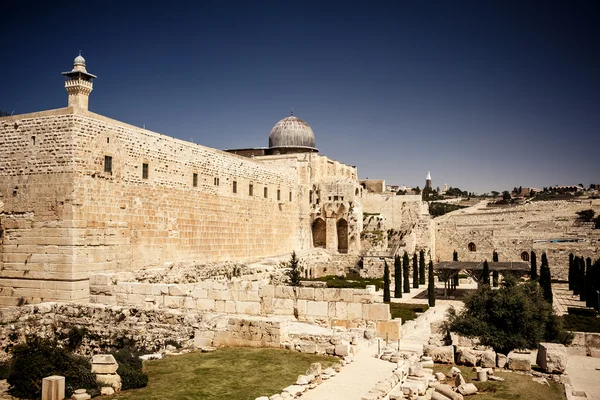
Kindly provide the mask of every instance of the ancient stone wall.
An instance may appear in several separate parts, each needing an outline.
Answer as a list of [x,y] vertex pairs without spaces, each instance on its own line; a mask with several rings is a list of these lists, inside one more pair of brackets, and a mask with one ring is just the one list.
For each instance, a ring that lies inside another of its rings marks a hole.
[[[256,317],[231,316],[169,309],[159,310],[146,310],[134,307],[109,306],[101,304],[43,303],[39,304],[0,309],[0,345],[4,349],[10,349],[15,345],[24,341],[26,336],[31,334],[68,343],[71,332],[75,327],[83,340],[77,352],[87,355],[111,351],[126,344],[151,352],[164,349],[167,344],[175,344],[184,348],[211,346],[272,347],[280,347],[281,343],[288,340],[285,321]],[[1,352],[0,361],[5,360],[11,353]]]
[[76,151],[73,141],[72,129],[76,118],[66,108],[36,113],[0,118],[0,202],[4,204],[0,212],[0,305],[13,304],[26,301],[63,300],[81,300],[87,297],[87,277],[72,266],[77,257],[73,251],[78,242],[74,240],[75,224],[73,220],[73,189],[76,172],[74,162]]
[[79,109],[66,108],[52,111],[0,118],[0,200],[5,204],[0,219],[2,235],[0,285],[0,305],[15,304],[20,301],[84,300],[88,298],[88,276],[90,272],[109,270],[137,269],[173,261],[191,260],[206,261],[247,259],[287,253],[307,247],[310,243],[297,234],[301,230],[310,232],[309,214],[299,215],[300,195],[297,170],[284,166],[270,165],[155,133]]
[[453,250],[457,250],[460,261],[476,261],[491,260],[493,251],[498,251],[500,261],[522,261],[522,257],[535,250],[539,266],[542,252],[547,253],[553,279],[567,279],[568,271],[568,257],[570,253],[595,259],[600,257],[600,230],[592,229],[592,224],[583,222],[577,219],[576,212],[587,209],[594,209],[598,215],[600,211],[600,200],[576,200],[572,201],[547,201],[533,202],[523,205],[500,209],[491,209],[476,207],[456,211],[435,219],[435,241],[436,251],[434,261],[452,261]]
[[115,274],[94,274],[90,280],[91,301],[106,304],[154,309],[168,308],[173,309],[248,315],[262,315],[297,316],[298,320],[330,325],[332,320],[365,321],[383,321],[391,319],[388,305],[380,302],[381,298],[373,291],[362,289],[345,289],[302,287],[295,287],[280,285],[269,285],[265,279],[251,281],[235,278],[225,281],[210,280],[187,284],[161,284],[119,281]]

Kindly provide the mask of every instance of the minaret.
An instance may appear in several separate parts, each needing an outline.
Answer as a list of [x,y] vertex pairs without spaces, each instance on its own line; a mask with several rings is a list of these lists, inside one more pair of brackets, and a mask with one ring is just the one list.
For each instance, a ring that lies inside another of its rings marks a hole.
[[429,170],[426,177],[425,189],[426,188],[432,189],[432,181],[431,176]]
[[61,73],[67,78],[65,82],[65,87],[68,93],[68,107],[73,107],[88,110],[88,99],[93,87],[92,79],[96,78],[96,76],[87,72],[85,64],[85,59],[82,57],[80,53],[74,60],[74,66],[72,71]]

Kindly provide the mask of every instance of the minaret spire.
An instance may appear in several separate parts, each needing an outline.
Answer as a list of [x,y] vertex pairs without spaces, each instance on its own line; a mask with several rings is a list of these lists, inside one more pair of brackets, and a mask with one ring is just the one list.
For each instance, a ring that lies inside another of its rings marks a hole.
[[74,60],[74,65],[71,71],[62,73],[67,79],[65,82],[65,87],[68,93],[68,106],[88,110],[89,95],[93,89],[93,85],[92,81],[96,76],[87,72],[85,59],[81,55],[81,50],[79,50],[79,55]]

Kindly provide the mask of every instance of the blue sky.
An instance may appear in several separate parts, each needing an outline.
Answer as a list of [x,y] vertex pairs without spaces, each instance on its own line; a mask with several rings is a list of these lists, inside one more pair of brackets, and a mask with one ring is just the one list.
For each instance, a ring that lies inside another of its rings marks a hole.
[[600,1],[508,1],[282,2],[141,2],[41,3],[15,0],[4,6],[0,35],[6,50],[0,68],[0,110],[23,113],[66,106],[67,98],[60,72],[70,70],[79,48],[87,61],[88,71],[98,76],[90,100],[91,111],[175,137],[218,148],[267,146],[269,130],[294,107],[295,114],[309,123],[315,132],[316,144],[323,155],[358,167],[360,178],[383,178],[389,183],[423,186],[426,173],[431,170],[434,186],[449,185],[476,192],[509,189],[513,187],[600,183]]

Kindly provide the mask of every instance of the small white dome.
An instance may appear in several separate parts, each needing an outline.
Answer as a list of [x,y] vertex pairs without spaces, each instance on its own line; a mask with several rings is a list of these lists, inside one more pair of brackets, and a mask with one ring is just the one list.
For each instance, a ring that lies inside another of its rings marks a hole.
[[74,60],[74,65],[81,65],[85,66],[85,59],[79,54]]

